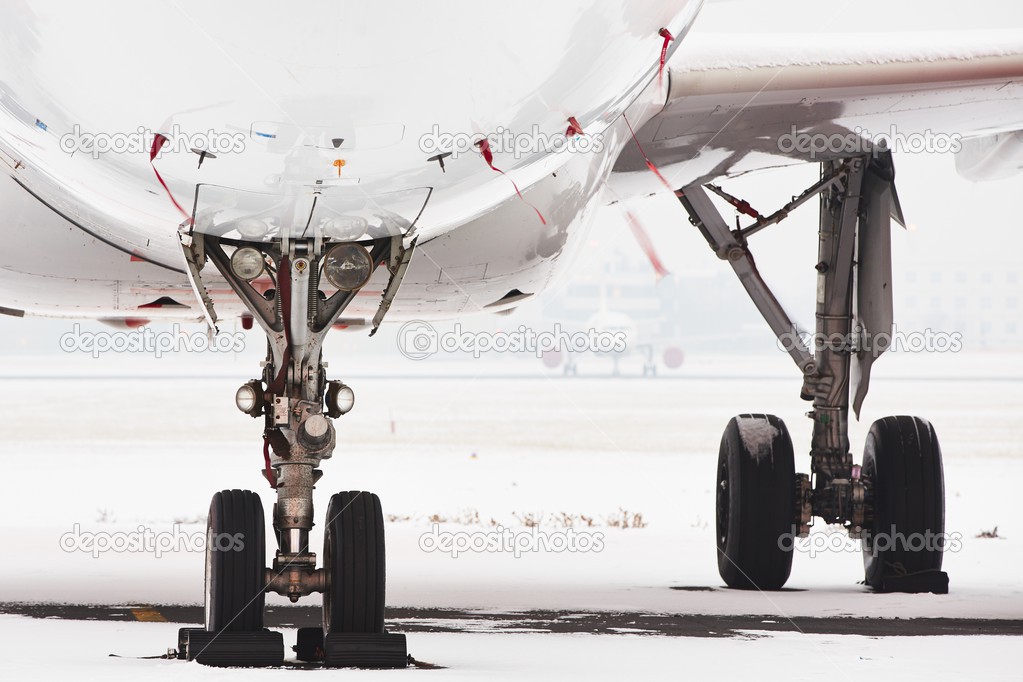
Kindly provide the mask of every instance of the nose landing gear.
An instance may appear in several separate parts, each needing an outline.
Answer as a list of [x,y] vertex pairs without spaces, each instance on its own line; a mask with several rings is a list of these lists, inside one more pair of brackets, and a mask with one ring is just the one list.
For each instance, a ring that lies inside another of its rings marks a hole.
[[[366,242],[331,242],[322,238],[243,241],[210,234],[196,234],[183,241],[195,289],[207,306],[210,321],[216,319],[199,274],[208,257],[236,292],[267,335],[268,351],[262,378],[245,383],[235,397],[240,410],[264,421],[265,477],[277,493],[271,521],[278,546],[270,569],[266,567],[263,509],[257,493],[235,489],[215,494],[208,521],[204,628],[183,630],[187,658],[212,665],[280,665],[284,658],[282,635],[262,629],[265,592],[275,592],[295,601],[314,592],[323,593],[323,629],[317,633],[304,628],[296,649],[303,660],[320,660],[327,666],[404,667],[408,662],[404,635],[387,634],[384,627],[385,581],[384,527],[379,497],[369,492],[345,492],[332,496],[325,519],[324,566],[318,569],[316,554],[310,551],[309,534],[314,524],[313,489],[323,474],[318,465],[331,457],[337,440],[332,420],[346,413],[354,403],[352,389],[338,382],[327,382],[321,346],[326,333],[379,266],[386,266],[391,274],[375,324],[382,318],[408,264],[414,240],[406,248],[401,237],[387,237]],[[261,294],[251,283],[265,272],[271,281]]]

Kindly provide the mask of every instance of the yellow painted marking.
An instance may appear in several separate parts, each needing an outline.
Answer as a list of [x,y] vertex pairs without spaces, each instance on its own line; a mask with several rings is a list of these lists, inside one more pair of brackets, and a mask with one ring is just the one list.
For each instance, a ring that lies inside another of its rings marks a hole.
[[149,608],[134,608],[130,610],[137,621],[146,622],[167,622],[167,619],[160,613],[157,610]]

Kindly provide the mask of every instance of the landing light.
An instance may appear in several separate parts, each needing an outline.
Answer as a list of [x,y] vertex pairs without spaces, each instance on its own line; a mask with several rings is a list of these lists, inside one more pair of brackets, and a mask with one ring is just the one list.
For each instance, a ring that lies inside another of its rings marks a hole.
[[254,417],[259,416],[263,411],[262,384],[257,380],[253,380],[241,386],[236,393],[236,405],[240,411]]
[[326,394],[326,401],[328,409],[328,416],[334,418],[346,414],[354,407],[355,397],[353,389],[343,383],[335,381],[330,381],[328,387]]
[[242,280],[250,281],[258,277],[263,271],[265,264],[263,254],[257,249],[250,247],[244,247],[236,250],[231,257],[231,268],[233,273]]
[[350,291],[361,288],[369,279],[372,273],[373,262],[368,250],[356,243],[344,243],[333,247],[328,252],[324,260],[323,272],[328,281],[339,290]]
[[368,228],[368,221],[364,218],[360,216],[339,216],[326,221],[323,227],[324,234],[333,239],[355,239],[365,234]]
[[265,236],[268,231],[268,226],[264,221],[257,218],[242,218],[234,222],[234,227],[242,238],[248,240],[258,240]]

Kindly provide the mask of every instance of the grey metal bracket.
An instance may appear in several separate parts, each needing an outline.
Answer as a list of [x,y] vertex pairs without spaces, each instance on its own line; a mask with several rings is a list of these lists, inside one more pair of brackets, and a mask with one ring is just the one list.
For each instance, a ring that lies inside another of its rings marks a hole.
[[373,319],[373,324],[370,336],[375,335],[387,313],[400,287],[412,258],[419,237],[413,237],[407,246],[399,239],[394,239],[392,258],[389,267],[391,274],[387,287],[383,293],[381,302]]
[[190,285],[194,295],[202,311],[209,330],[213,334],[218,333],[217,322],[217,316],[212,299],[201,279],[201,271],[205,264],[206,258],[204,241],[201,234],[190,234],[186,232],[179,232],[179,237],[182,248],[182,252]]

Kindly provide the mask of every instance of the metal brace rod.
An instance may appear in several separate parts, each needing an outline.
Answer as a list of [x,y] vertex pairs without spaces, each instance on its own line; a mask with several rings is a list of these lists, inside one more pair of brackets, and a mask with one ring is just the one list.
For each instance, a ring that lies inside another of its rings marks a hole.
[[735,236],[741,240],[745,240],[749,237],[767,227],[778,223],[785,219],[796,209],[820,193],[843,181],[848,173],[846,166],[841,165],[770,216],[759,218],[755,224],[738,230]]
[[803,340],[800,333],[761,276],[747,245],[737,239],[712,202],[710,197],[700,184],[684,187],[678,198],[689,214],[691,222],[698,228],[718,257],[729,262],[753,302],[805,377],[816,375],[817,363],[812,353]]

